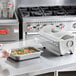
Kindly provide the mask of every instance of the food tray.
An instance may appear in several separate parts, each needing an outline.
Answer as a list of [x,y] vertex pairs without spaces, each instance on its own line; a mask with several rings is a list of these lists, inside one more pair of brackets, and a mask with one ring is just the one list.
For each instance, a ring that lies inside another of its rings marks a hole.
[[[32,47],[27,47],[23,48],[11,50],[10,58],[11,58],[18,61],[21,60],[27,60],[28,59],[40,57],[40,55],[42,51],[39,49]],[[30,53],[19,55],[14,55],[12,52],[15,50],[22,50],[23,49],[32,49],[36,51],[32,53]]]

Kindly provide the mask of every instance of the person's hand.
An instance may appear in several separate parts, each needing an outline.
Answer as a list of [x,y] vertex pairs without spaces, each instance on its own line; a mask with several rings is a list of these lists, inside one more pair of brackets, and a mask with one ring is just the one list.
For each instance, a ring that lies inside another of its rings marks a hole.
[[6,51],[1,52],[0,54],[0,58],[6,58],[11,54],[9,52],[5,50]]

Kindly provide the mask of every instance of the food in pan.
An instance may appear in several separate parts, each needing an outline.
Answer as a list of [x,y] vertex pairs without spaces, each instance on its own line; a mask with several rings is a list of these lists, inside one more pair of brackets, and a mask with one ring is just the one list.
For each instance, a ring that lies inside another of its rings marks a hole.
[[33,53],[37,52],[37,50],[33,48],[22,48],[20,49],[13,50],[10,52],[14,55],[21,55]]

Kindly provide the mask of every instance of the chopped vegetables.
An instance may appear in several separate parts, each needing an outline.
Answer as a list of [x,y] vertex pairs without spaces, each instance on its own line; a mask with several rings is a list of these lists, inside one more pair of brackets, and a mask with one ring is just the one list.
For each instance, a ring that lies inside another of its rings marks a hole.
[[22,48],[20,49],[14,50],[13,49],[11,53],[15,55],[21,55],[33,53],[38,51],[37,50],[33,48]]

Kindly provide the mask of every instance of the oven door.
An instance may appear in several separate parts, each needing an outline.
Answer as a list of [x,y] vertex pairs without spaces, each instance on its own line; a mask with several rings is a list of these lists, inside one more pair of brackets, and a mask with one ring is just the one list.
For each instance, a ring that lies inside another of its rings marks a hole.
[[0,25],[0,41],[12,41],[19,40],[19,29],[18,25]]

